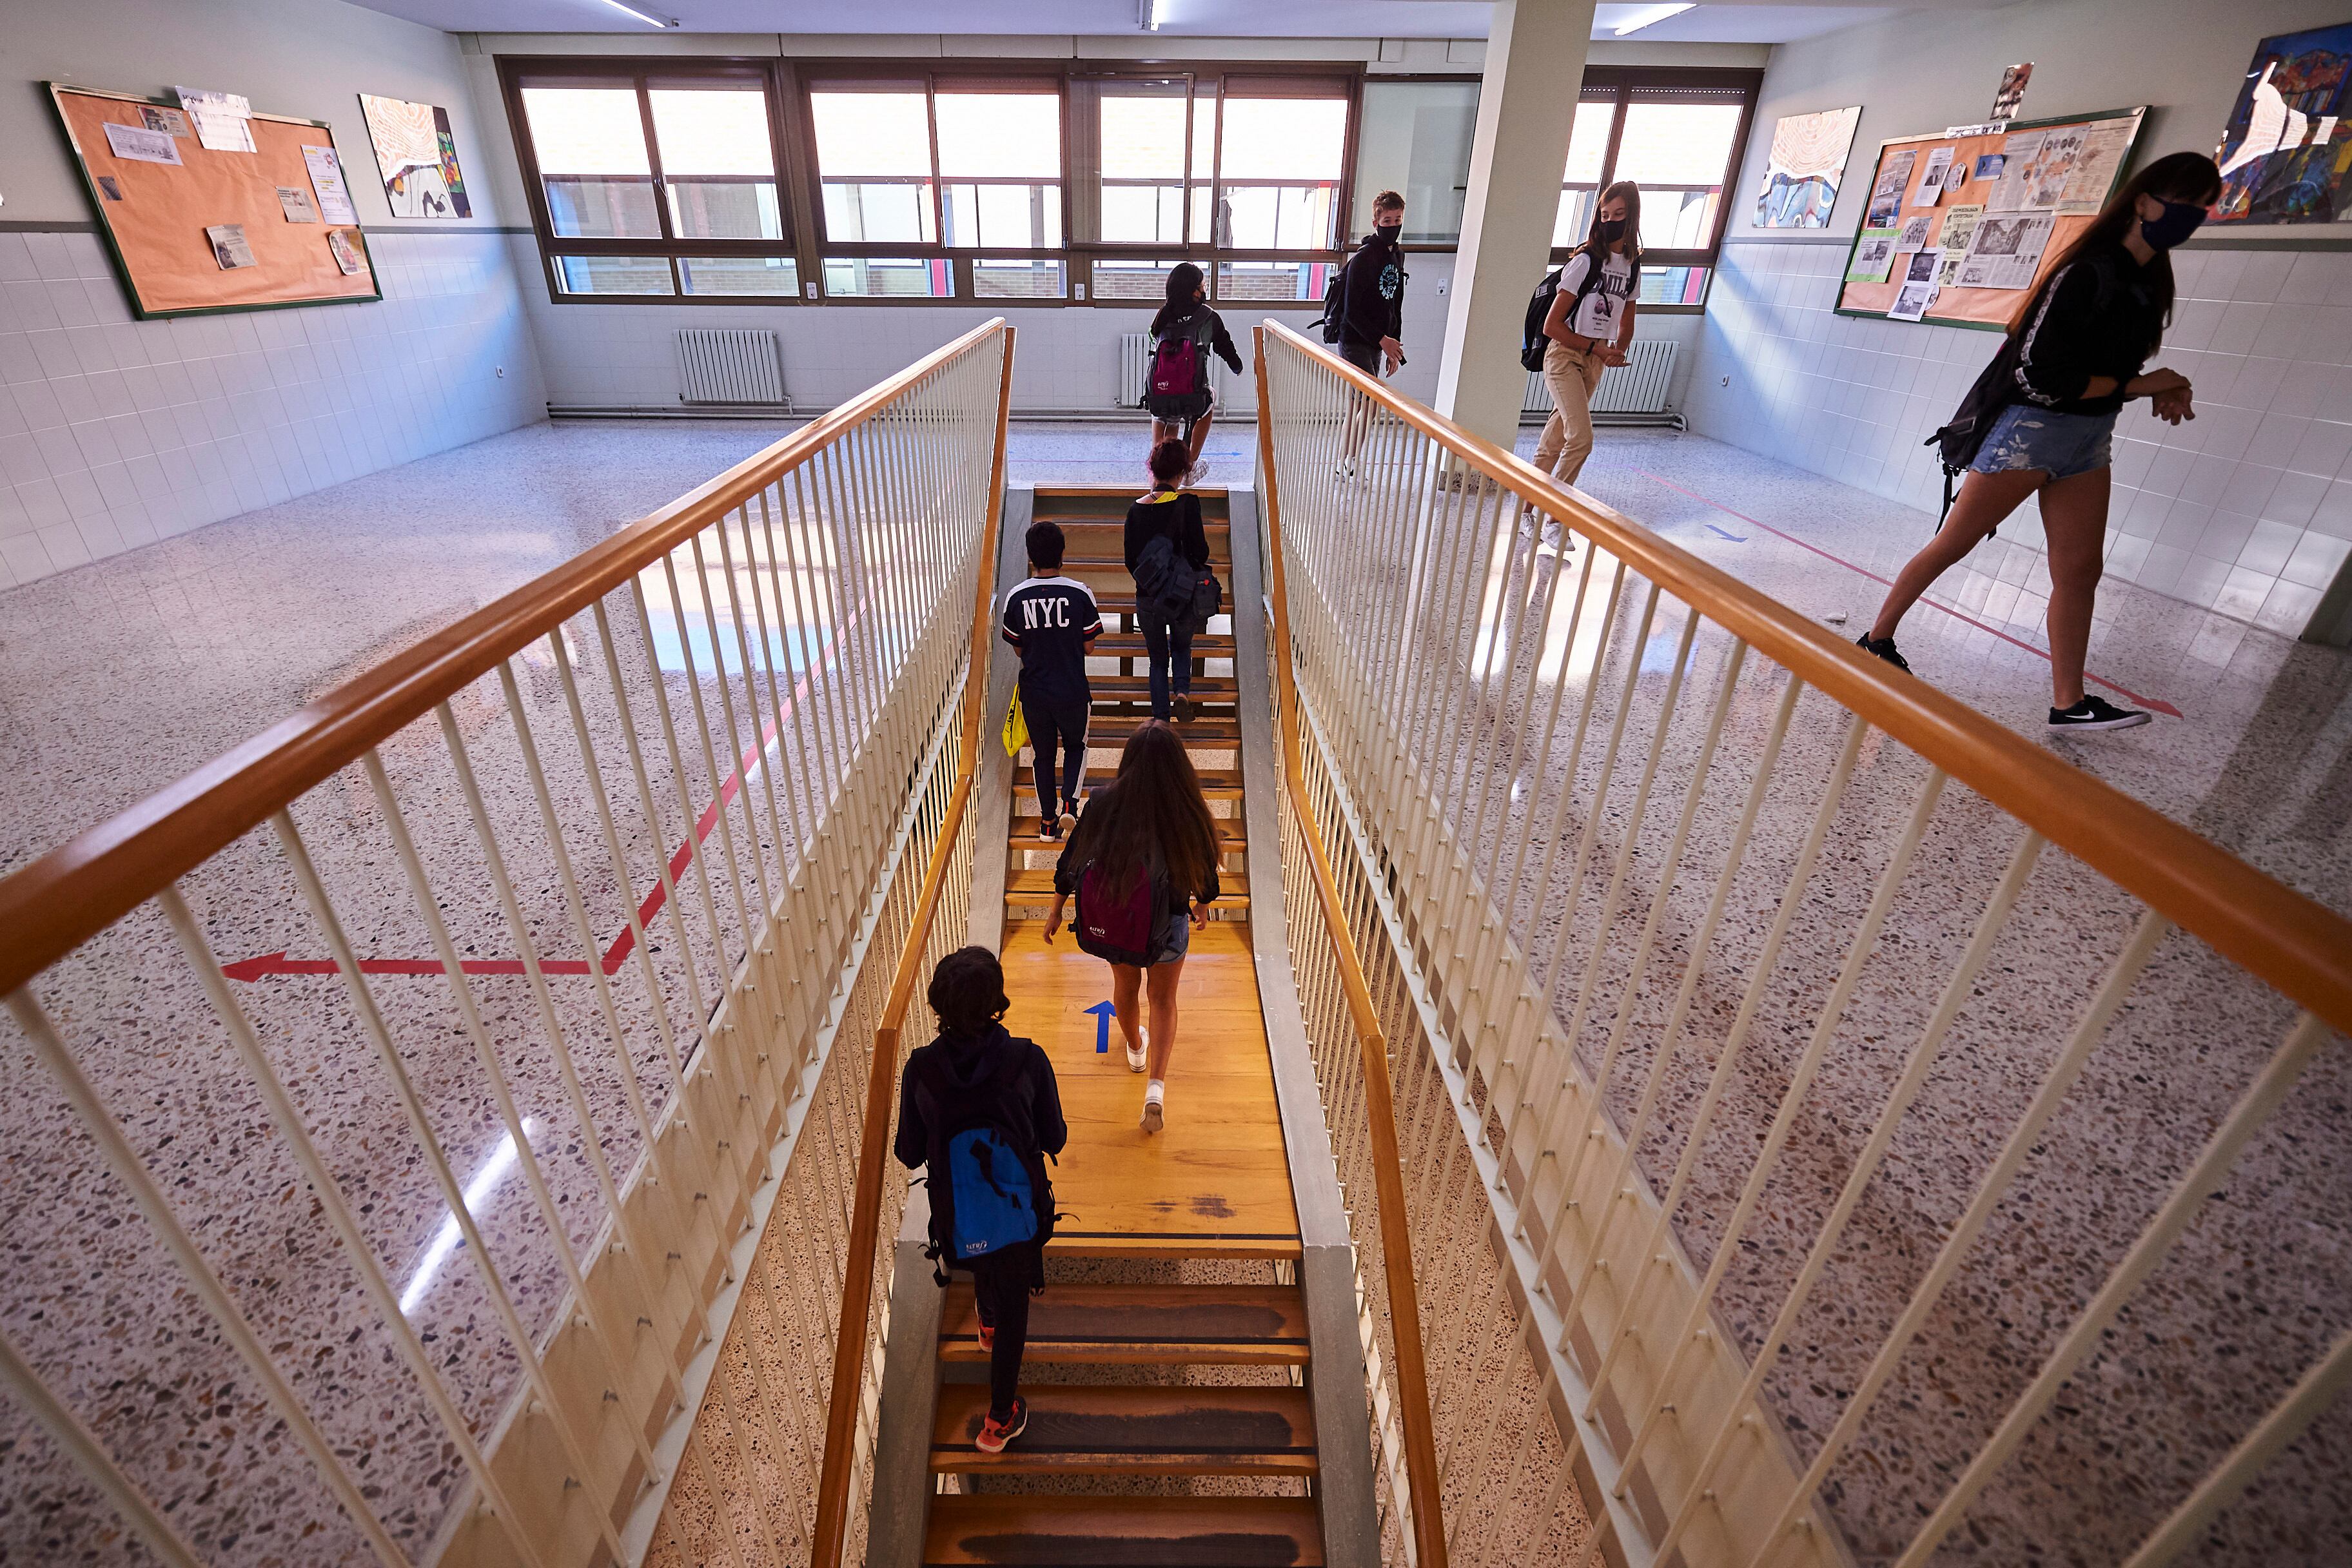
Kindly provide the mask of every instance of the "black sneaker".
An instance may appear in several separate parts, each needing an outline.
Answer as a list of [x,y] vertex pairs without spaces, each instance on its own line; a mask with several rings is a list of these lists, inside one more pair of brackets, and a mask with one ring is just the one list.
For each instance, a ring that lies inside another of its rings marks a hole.
[[1075,829],[1079,809],[1079,803],[1075,797],[1065,803],[1055,827],[1056,836]]
[[1189,722],[1195,715],[1195,706],[1188,696],[1180,694],[1174,698],[1172,706],[1174,718],[1177,722]]
[[1045,840],[1055,840],[1060,837],[1063,831],[1060,820],[1056,817],[1045,817],[1041,819],[1037,836]]
[[2119,709],[2095,695],[2086,695],[2082,700],[2066,709],[2051,708],[2047,722],[2052,729],[2089,730],[2111,730],[2133,727],[2148,723],[2152,716],[2145,711]]
[[1899,652],[1892,637],[1873,638],[1865,633],[1856,638],[1856,644],[1865,651],[1887,662],[1906,673],[1910,673],[1910,666]]

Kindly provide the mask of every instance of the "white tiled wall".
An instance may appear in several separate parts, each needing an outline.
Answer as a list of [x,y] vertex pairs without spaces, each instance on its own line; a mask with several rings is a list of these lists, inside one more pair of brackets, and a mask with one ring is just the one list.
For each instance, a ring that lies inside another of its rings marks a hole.
[[[2118,426],[2107,563],[2109,574],[2292,636],[2302,632],[2352,550],[2352,252],[2188,248],[2176,254],[2176,316],[2159,359],[2193,381],[2200,417],[2173,428],[2155,420],[2144,402],[2129,405]],[[1950,414],[1999,342],[1992,333],[1833,315],[1845,246],[1734,242],[1724,247],[1687,397],[1694,429],[1932,511],[1941,504],[1941,472],[1924,441]],[[2004,528],[2002,539],[2038,545],[2039,527]],[[2035,561],[2028,591],[2047,594],[2046,574]]]
[[0,587],[20,583],[544,417],[545,395],[513,276],[499,235],[371,233],[368,241],[387,296],[382,302],[135,321],[96,235],[78,232],[0,233]]

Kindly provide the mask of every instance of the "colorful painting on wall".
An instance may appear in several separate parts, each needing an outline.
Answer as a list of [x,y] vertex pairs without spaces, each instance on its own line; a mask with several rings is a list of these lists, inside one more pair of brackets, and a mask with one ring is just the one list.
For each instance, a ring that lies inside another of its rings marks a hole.
[[2223,191],[2211,214],[2215,223],[2270,224],[2352,221],[2352,121],[2347,120],[2347,80],[2352,80],[2352,23],[2265,38],[2257,47],[2216,155],[2224,178]]
[[1853,107],[1780,118],[1776,121],[1765,178],[1758,195],[1754,224],[1758,227],[1826,228],[1858,124],[1861,106]]
[[424,218],[470,217],[470,205],[457,157],[448,111],[429,105],[361,94],[360,100],[393,214],[396,217]]

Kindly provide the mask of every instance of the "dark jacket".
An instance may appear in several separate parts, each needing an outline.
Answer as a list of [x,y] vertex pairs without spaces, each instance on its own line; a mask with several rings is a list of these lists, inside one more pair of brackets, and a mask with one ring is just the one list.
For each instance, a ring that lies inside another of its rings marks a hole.
[[[2014,344],[2013,400],[2062,413],[2097,415],[2118,411],[2126,400],[2121,385],[2138,374],[2158,344],[2163,327],[2162,311],[2147,286],[2146,271],[2120,243],[2098,247],[2071,260],[2052,278],[2028,314]],[[2119,385],[2102,397],[2084,397],[2084,389],[2093,376],[2114,377]]]
[[[1076,894],[1081,873],[1095,853],[1092,840],[1097,835],[1089,830],[1089,824],[1100,822],[1100,813],[1091,808],[1080,816],[1067,844],[1057,858],[1054,875],[1054,886],[1056,895],[1067,898]],[[1205,888],[1189,890],[1196,900],[1206,905],[1220,896],[1221,885],[1215,855],[1211,855]],[[1155,874],[1164,876],[1155,866]]]
[[1181,491],[1172,500],[1154,503],[1140,499],[1129,505],[1124,526],[1124,558],[1131,575],[1136,570],[1145,546],[1154,538],[1172,534],[1179,553],[1197,570],[1206,570],[1211,559],[1198,496]]
[[1402,310],[1406,278],[1402,249],[1384,241],[1375,233],[1367,235],[1360,247],[1344,264],[1340,306],[1341,343],[1377,348],[1383,337],[1402,339]]
[[[1170,319],[1156,319],[1152,335],[1155,348],[1160,342],[1171,336],[1192,339],[1224,361],[1233,372],[1239,375],[1244,368],[1236,347],[1218,312],[1204,303],[1196,303],[1189,313]],[[1205,371],[1206,352],[1201,361]]]
[[[999,1096],[986,1112],[1023,1146],[1034,1146],[1046,1155],[1057,1155],[1067,1143],[1067,1131],[1050,1060],[1034,1041],[1012,1037],[1000,1024],[974,1036],[943,1034],[910,1054],[901,1073],[899,1121],[892,1152],[909,1169],[928,1165],[935,1173],[944,1168],[948,1131],[956,1117],[974,1109],[974,1098],[985,1089]],[[948,1205],[935,1194],[930,1205],[929,1232],[935,1259],[951,1264]],[[1053,1217],[1050,1180],[1038,1190],[1040,1237],[1050,1237]],[[939,1063],[957,1105],[941,1105],[935,1097],[930,1081],[932,1063]],[[1006,1053],[1018,1053],[1020,1065],[1000,1092],[992,1087]],[[1030,1288],[1043,1289],[1042,1248],[1032,1247]]]

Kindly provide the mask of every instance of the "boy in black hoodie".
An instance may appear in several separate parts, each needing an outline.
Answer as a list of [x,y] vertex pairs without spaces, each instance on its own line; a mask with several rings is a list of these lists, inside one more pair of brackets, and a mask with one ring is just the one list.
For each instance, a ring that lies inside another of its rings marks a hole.
[[[1053,1227],[1054,1200],[1045,1175],[1043,1156],[1058,1154],[1068,1138],[1054,1071],[1045,1052],[1031,1040],[1011,1037],[999,1021],[1009,1007],[1000,961],[984,947],[968,946],[946,956],[935,969],[927,996],[940,1023],[939,1037],[908,1056],[900,1088],[901,1114],[893,1152],[908,1169],[928,1165],[931,1237],[936,1254],[946,1266],[969,1268],[972,1276],[982,1344],[992,1354],[991,1408],[973,1441],[982,1453],[999,1453],[1025,1426],[1026,1406],[1016,1392],[1027,1331],[1030,1293],[1044,1289],[1042,1249]],[[1027,1237],[969,1258],[958,1256],[953,1196],[970,1164],[947,1176],[957,1155],[950,1142],[970,1144],[974,1137],[1001,1154],[1009,1153],[1028,1185],[1034,1229]]]

